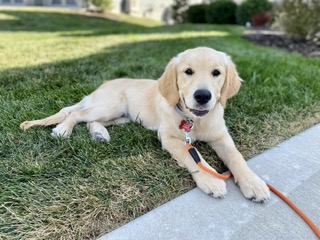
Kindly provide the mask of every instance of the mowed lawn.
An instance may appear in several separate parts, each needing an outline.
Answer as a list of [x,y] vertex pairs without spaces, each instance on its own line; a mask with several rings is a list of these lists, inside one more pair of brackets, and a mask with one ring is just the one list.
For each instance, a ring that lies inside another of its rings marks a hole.
[[[108,232],[195,187],[191,177],[185,169],[179,168],[170,155],[162,150],[156,134],[135,124],[108,127],[111,137],[111,143],[100,143],[91,140],[84,124],[77,125],[69,139],[55,139],[50,136],[51,127],[39,127],[23,132],[18,125],[25,120],[37,119],[53,114],[63,107],[76,103],[106,80],[120,77],[145,78],[159,78],[169,60],[184,49],[200,46],[208,46],[227,53],[232,56],[241,76],[245,81],[238,95],[228,102],[225,118],[237,146],[247,159],[271,147],[289,137],[320,121],[320,60],[308,58],[278,50],[256,46],[240,38],[243,28],[234,26],[188,25],[161,26],[156,22],[112,15],[110,19],[85,16],[70,11],[26,8],[15,9],[1,8],[0,13],[0,104],[1,108],[0,129],[0,239],[93,239],[102,234]],[[195,144],[209,163],[221,171],[226,169],[216,155],[203,143]]]

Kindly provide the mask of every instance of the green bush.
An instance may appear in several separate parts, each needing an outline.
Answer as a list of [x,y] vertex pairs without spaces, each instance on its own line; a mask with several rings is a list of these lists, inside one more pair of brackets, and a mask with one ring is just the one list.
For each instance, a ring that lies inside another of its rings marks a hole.
[[206,10],[208,5],[206,4],[197,4],[195,5],[191,5],[187,11],[187,21],[191,23],[206,23]]
[[233,1],[229,0],[216,0],[216,1],[208,5],[206,13],[206,17],[207,23],[220,24],[232,24],[236,23],[236,14],[237,6]]
[[247,22],[251,22],[251,18],[254,14],[264,12],[272,9],[272,4],[267,0],[245,0],[243,3],[238,6],[236,15],[237,17],[237,22],[242,25],[246,24]]
[[320,0],[307,0],[309,1],[301,0],[283,0],[282,4],[276,12],[275,25],[277,25],[283,30],[290,35],[308,37],[313,37],[316,33],[320,31]]

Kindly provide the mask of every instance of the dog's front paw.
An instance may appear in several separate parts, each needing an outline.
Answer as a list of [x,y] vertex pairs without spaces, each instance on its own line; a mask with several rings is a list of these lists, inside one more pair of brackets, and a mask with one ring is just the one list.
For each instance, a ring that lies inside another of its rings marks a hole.
[[192,174],[192,175],[197,185],[201,190],[207,194],[211,194],[212,196],[216,198],[220,198],[225,196],[227,192],[226,187],[226,182],[222,180],[215,177],[201,170],[198,170],[200,171]]
[[245,197],[255,202],[264,203],[270,199],[270,191],[268,187],[264,181],[256,175],[252,173],[252,176],[241,179],[237,182],[241,190]]

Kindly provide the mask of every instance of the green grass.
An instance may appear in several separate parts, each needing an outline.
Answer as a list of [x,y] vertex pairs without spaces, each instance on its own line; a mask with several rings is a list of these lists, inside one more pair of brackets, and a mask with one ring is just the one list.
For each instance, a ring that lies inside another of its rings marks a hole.
[[[245,81],[239,94],[227,103],[226,120],[237,146],[246,159],[269,148],[319,121],[320,117],[320,61],[273,49],[256,46],[242,39],[240,27],[204,25],[187,25],[161,26],[154,22],[119,16],[111,20],[80,15],[68,11],[26,8],[16,9],[0,9],[0,100],[1,110],[0,127],[1,131],[0,142],[0,239],[92,239],[125,223],[145,213],[194,187],[194,183],[186,170],[179,168],[166,152],[162,151],[156,133],[144,129],[136,124],[108,127],[113,141],[104,144],[91,141],[85,125],[78,125],[70,139],[51,139],[50,128],[39,127],[23,132],[18,128],[22,121],[40,118],[53,114],[61,108],[76,102],[99,86],[104,80],[126,76],[137,78],[158,78],[162,73],[167,62],[176,54],[188,48],[199,46],[209,46],[228,53],[233,57],[241,76]],[[221,162],[205,144],[197,143],[198,147],[209,163],[221,171],[225,169]]]

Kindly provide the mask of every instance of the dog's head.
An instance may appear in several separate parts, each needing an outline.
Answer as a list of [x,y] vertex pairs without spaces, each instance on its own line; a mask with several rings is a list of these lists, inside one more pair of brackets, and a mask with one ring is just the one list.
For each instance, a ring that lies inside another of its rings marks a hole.
[[216,104],[219,101],[224,108],[225,108],[227,100],[236,94],[239,90],[242,81],[237,72],[234,64],[229,56],[224,53],[205,47],[200,47],[187,50],[179,54],[170,61],[159,80],[159,88],[160,92],[170,105],[174,106],[180,102],[184,108],[188,109],[192,114],[198,117],[206,115]]

